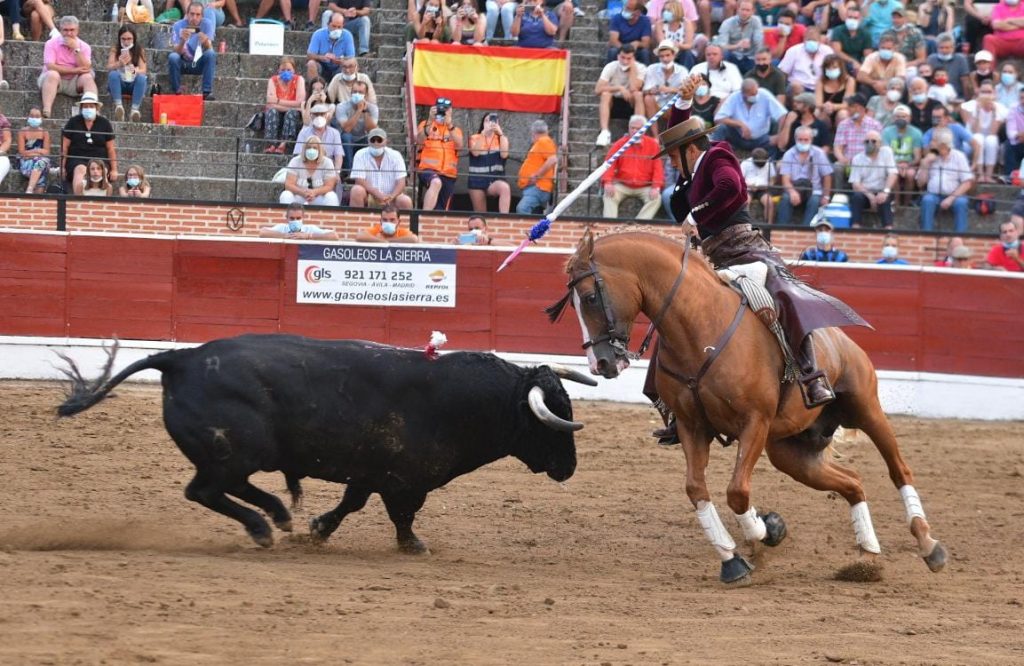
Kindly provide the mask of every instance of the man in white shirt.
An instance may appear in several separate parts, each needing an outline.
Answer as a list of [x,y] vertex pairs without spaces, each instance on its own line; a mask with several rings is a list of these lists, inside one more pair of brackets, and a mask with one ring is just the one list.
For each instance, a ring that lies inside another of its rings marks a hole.
[[815,26],[808,26],[803,43],[790,47],[777,67],[788,76],[790,83],[799,83],[805,91],[814,91],[822,72],[822,64],[825,58],[834,52],[831,47],[822,43],[820,30]]
[[674,61],[678,51],[674,41],[667,39],[660,42],[656,50],[656,55],[658,62],[647,67],[643,83],[644,103],[647,118],[651,116],[662,106],[668,102],[671,97],[681,86],[683,81],[688,75],[687,68]]
[[932,152],[923,159],[917,175],[919,187],[927,185],[927,191],[923,194],[921,202],[921,229],[927,231],[934,230],[934,219],[937,208],[953,211],[956,231],[960,233],[967,231],[968,199],[967,195],[974,183],[972,170],[965,155],[952,147],[953,137],[950,128],[936,128],[932,137]]
[[865,136],[864,151],[853,158],[849,182],[853,191],[850,198],[851,226],[859,228],[864,210],[877,210],[883,228],[889,229],[893,226],[892,192],[897,182],[898,172],[894,155],[890,147],[882,144],[880,132],[871,129]]
[[772,224],[774,216],[774,208],[771,189],[775,184],[777,173],[777,169],[774,163],[769,159],[768,152],[763,148],[755,148],[749,157],[740,163],[740,169],[748,190],[748,194],[751,201],[756,200],[760,202],[764,211],[765,223]]
[[382,207],[391,204],[400,209],[412,209],[412,200],[405,192],[407,172],[405,161],[399,152],[387,146],[387,133],[379,127],[370,131],[367,136],[369,145],[356,152],[353,161],[353,167],[350,175],[355,181],[350,193],[349,205],[353,207]]
[[644,102],[642,89],[646,67],[635,59],[635,47],[631,44],[625,44],[620,49],[615,60],[604,66],[595,87],[595,92],[599,99],[599,119],[601,130],[595,142],[597,147],[607,147],[611,142],[611,135],[609,125],[611,117],[628,118],[635,114],[644,115]]
[[705,61],[694,66],[690,74],[702,74],[707,76],[710,82],[710,94],[720,99],[725,99],[731,94],[740,90],[742,83],[742,75],[735,64],[724,61],[722,48],[716,44],[709,44],[705,50]]

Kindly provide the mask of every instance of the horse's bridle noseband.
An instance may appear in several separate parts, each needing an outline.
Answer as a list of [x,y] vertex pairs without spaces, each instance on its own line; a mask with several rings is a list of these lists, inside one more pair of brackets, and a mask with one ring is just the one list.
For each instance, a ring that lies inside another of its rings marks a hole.
[[618,323],[606,297],[604,282],[599,273],[596,263],[591,258],[587,271],[575,277],[566,284],[570,295],[580,282],[588,277],[594,277],[595,293],[599,305],[605,316],[605,331],[596,337],[586,340],[581,347],[585,350],[597,344],[607,341],[617,355],[633,360],[641,358],[648,348],[658,327],[671,304],[684,279],[689,257],[690,243],[686,242],[683,255],[681,269],[656,316],[652,320],[638,351],[634,353],[628,350],[630,335],[628,329],[624,334],[619,332]]

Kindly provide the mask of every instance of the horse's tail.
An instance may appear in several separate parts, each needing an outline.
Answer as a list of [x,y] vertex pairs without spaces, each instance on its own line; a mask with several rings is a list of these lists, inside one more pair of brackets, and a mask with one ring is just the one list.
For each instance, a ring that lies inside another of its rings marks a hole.
[[130,365],[111,379],[110,375],[119,345],[116,339],[110,347],[104,347],[107,357],[100,376],[91,381],[84,378],[75,361],[65,354],[57,352],[58,356],[67,363],[68,368],[59,368],[61,372],[67,376],[71,383],[66,393],[66,399],[57,409],[58,416],[71,416],[88,409],[104,399],[112,389],[136,372],[147,369],[154,369],[164,372],[172,358],[180,353],[179,351],[169,351],[149,356]]

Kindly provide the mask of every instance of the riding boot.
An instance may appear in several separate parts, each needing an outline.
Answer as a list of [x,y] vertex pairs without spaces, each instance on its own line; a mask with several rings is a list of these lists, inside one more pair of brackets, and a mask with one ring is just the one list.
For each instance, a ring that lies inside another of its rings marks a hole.
[[817,367],[813,346],[812,335],[807,335],[800,348],[801,356],[800,360],[802,375],[798,378],[805,406],[810,409],[829,403],[835,399],[835,393],[823,371]]
[[659,439],[658,443],[662,445],[668,446],[680,443],[676,429],[676,419],[674,415],[664,402],[658,399],[654,404],[666,425],[664,428],[654,430],[651,435]]

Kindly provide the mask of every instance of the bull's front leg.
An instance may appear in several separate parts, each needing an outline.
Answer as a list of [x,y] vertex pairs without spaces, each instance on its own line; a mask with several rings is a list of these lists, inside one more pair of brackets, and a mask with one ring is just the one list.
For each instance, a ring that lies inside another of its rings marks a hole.
[[381,495],[390,518],[395,526],[398,546],[402,552],[413,554],[421,554],[429,552],[426,546],[413,532],[412,527],[416,512],[421,508],[426,498],[426,492],[402,491],[394,493],[382,493]]
[[326,541],[348,514],[361,510],[365,505],[372,491],[365,487],[351,484],[346,487],[342,500],[336,508],[319,516],[310,519],[309,527],[311,536],[317,541]]

